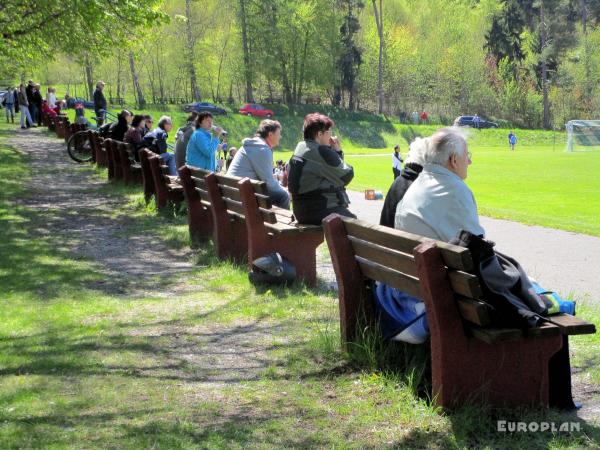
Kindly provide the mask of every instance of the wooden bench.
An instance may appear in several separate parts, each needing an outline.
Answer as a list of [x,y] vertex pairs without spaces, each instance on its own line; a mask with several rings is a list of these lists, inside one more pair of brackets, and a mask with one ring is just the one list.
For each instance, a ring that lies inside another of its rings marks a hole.
[[359,318],[364,317],[366,324],[375,324],[374,306],[366,288],[367,280],[380,281],[424,301],[431,335],[432,381],[434,398],[441,407],[452,408],[466,403],[481,401],[494,407],[549,407],[550,366],[553,355],[562,350],[568,351],[568,335],[595,333],[595,325],[565,314],[551,316],[552,323],[524,331],[519,329],[491,328],[492,316],[491,310],[481,298],[482,292],[477,276],[473,274],[473,263],[469,249],[431,240],[416,235],[332,214],[323,220],[324,229],[338,283],[341,332],[344,345],[355,340],[358,334]]
[[120,142],[112,139],[108,138],[103,140],[103,146],[105,150],[107,159],[108,171],[108,180],[119,180],[123,178],[123,174],[120,160],[120,156],[118,150],[118,146]]
[[150,164],[149,159],[156,156],[153,152],[146,148],[144,148],[139,150],[140,163],[142,175],[142,181],[145,200],[147,204],[155,194],[155,190],[154,181]]
[[[213,219],[213,240],[218,259],[232,259],[238,263],[246,263],[248,259],[248,236],[238,184],[241,178],[210,173],[204,177],[208,198],[209,206]],[[255,193],[263,195],[266,199],[266,182],[251,180]]]
[[181,203],[184,199],[182,187],[176,176],[169,175],[169,167],[160,159],[158,155],[154,154],[148,158],[148,160],[154,185],[154,193],[156,204],[159,209],[166,207],[169,200],[175,203]]
[[66,142],[74,133],[81,131],[85,131],[88,129],[87,125],[74,123],[70,123],[65,129],[65,135],[64,137]]
[[211,173],[209,171],[184,165],[178,169],[180,179],[188,209],[188,221],[190,240],[195,247],[213,235],[213,217],[210,208],[210,201],[206,187],[205,176]]
[[142,184],[142,173],[141,166],[135,159],[135,149],[133,144],[120,142],[117,147],[120,162],[123,181],[128,184]]
[[[316,284],[316,248],[324,239],[321,227],[315,226],[304,226],[293,223],[293,217],[290,211],[276,207],[272,207],[267,192],[266,182],[212,173],[207,174],[189,167],[181,170],[186,187],[189,191],[193,183],[200,200],[204,200],[205,208],[201,216],[204,220],[209,210],[213,216],[213,235],[217,256],[222,259],[231,258],[240,263],[253,261],[272,252],[278,252],[292,262],[296,269],[298,276],[311,285]],[[198,179],[205,175],[203,185]],[[196,174],[188,179],[186,175],[189,170],[189,175]],[[196,223],[191,230],[201,226]]]
[[55,131],[57,135],[58,138],[60,138],[64,139],[66,135],[66,130],[70,124],[68,119],[67,116],[61,115],[57,115],[54,119],[55,127]]
[[[250,179],[246,178],[238,182],[239,190],[239,200],[242,204],[248,237],[248,256],[249,262],[273,252],[277,252],[289,260],[295,266],[298,277],[304,280],[310,286],[314,286],[316,282],[316,249],[324,240],[322,226],[306,225],[298,224],[290,211],[280,208],[271,205],[268,197],[256,190]],[[232,198],[237,195],[234,191],[230,191]]]
[[88,133],[90,141],[92,148],[92,160],[99,166],[103,167],[107,167],[108,161],[106,151],[103,145],[104,138],[95,130],[89,130]]

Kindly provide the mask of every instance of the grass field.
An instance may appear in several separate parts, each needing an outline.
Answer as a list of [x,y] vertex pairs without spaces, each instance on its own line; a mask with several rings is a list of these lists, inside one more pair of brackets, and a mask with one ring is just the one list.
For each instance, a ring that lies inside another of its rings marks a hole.
[[[493,129],[469,132],[469,145],[474,157],[467,182],[473,191],[482,215],[600,236],[600,152],[565,152],[566,142],[565,133],[535,130],[514,130],[518,137],[517,151],[508,152],[507,137],[509,130]],[[332,110],[331,114],[338,126],[336,131],[341,137],[347,159],[355,168],[355,178],[348,188],[355,190],[377,189],[385,193],[391,183],[391,149],[395,143],[400,143],[403,156],[407,151],[409,142],[418,136],[428,136],[440,126],[430,125],[413,126],[387,120],[380,116]],[[282,122],[283,136],[281,147],[274,154],[274,158],[287,161],[301,136],[303,115],[314,107],[306,107],[289,110],[282,107],[276,118]],[[214,120],[228,130],[230,146],[239,146],[242,138],[252,135],[259,120],[232,113],[226,116],[217,116]],[[178,106],[165,113],[173,117],[176,126],[184,122],[186,115]],[[166,112],[148,111],[156,118]]]
[[[442,415],[426,396],[414,394],[423,384],[416,352],[408,353],[367,341],[351,357],[340,350],[336,294],[302,287],[256,290],[248,281],[245,268],[218,261],[210,247],[195,254],[197,265],[188,276],[161,280],[158,291],[135,296],[108,289],[97,262],[69,253],[64,242],[49,232],[61,210],[31,211],[20,202],[30,194],[24,183],[32,175],[28,157],[0,143],[0,223],[4,237],[0,242],[0,296],[3,302],[0,323],[0,443],[2,449],[38,448],[43,449],[81,448],[160,449],[196,448],[221,449],[274,448],[569,448],[598,447],[600,427],[581,421],[581,433],[497,433],[496,420],[564,422],[573,418],[554,411],[491,411],[473,406]],[[144,205],[139,189],[116,184],[103,184],[87,191],[124,199],[123,206],[103,212],[116,220],[127,219],[121,233],[132,236],[157,233],[156,239],[178,248],[187,243],[185,217],[160,214]],[[596,335],[571,338],[573,363],[590,386],[600,385],[597,350],[600,338]],[[581,302],[577,305],[583,318],[599,323],[599,309]],[[75,164],[71,170],[106,180],[106,172]],[[231,363],[225,363],[235,349],[240,356]],[[0,125],[2,141],[9,135],[5,126]]]

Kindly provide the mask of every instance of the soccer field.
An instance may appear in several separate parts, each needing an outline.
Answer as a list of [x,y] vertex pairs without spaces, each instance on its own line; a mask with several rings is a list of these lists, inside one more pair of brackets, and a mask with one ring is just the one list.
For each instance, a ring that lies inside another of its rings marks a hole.
[[[478,204],[480,214],[487,216],[600,236],[600,152],[583,152],[567,153],[562,145],[518,146],[516,152],[510,152],[507,147],[477,145],[470,142],[469,150],[473,153],[473,163],[470,167],[467,183],[473,191]],[[391,154],[380,156],[382,150],[371,150],[372,156],[360,155],[347,155],[346,160],[355,167],[355,177],[349,189],[358,190],[373,188],[386,192],[392,181]]]

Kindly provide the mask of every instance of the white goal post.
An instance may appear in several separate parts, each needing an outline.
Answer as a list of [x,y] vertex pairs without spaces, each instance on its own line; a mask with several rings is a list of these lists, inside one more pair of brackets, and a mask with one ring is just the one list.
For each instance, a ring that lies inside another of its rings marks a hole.
[[567,144],[566,151],[570,152],[575,151],[600,151],[600,120],[571,120],[566,123],[567,139]]

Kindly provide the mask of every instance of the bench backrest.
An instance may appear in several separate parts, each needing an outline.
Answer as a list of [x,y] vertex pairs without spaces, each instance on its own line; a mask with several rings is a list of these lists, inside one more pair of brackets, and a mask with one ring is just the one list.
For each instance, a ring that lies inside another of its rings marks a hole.
[[463,318],[479,326],[486,326],[491,323],[489,306],[480,300],[482,292],[478,277],[472,273],[473,263],[469,250],[463,247],[456,246],[393,229],[335,215],[331,215],[323,221],[326,236],[340,290],[340,309],[343,340],[347,342],[354,339],[358,317],[363,314],[368,322],[373,320],[373,312],[369,304],[364,280],[373,280],[382,282],[417,298],[423,299],[422,285],[414,254],[416,248],[423,243],[434,242],[439,251],[445,271],[444,276],[456,300],[456,307]]
[[[231,215],[244,219],[245,213],[241,199],[239,183],[244,179],[240,177],[224,175],[215,173],[210,173],[204,179],[214,180],[218,194],[224,203],[227,211]],[[257,202],[261,209],[267,210],[271,207],[271,203],[267,194],[267,187],[265,182],[246,179],[251,183]],[[268,218],[271,222],[274,219],[267,213]]]
[[208,191],[206,185],[205,177],[211,173],[210,171],[190,166],[187,166],[190,172],[190,176],[194,184],[195,190],[203,203],[208,206],[210,205],[210,200],[208,195]]

